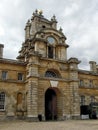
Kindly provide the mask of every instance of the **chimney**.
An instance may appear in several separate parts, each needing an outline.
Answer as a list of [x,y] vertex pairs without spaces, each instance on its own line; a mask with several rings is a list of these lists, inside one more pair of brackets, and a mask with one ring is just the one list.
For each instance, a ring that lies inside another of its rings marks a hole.
[[0,58],[3,58],[3,51],[4,45],[2,44],[0,44]]
[[96,63],[95,61],[91,61],[89,62],[90,66],[90,71],[95,72],[96,74],[97,70]]

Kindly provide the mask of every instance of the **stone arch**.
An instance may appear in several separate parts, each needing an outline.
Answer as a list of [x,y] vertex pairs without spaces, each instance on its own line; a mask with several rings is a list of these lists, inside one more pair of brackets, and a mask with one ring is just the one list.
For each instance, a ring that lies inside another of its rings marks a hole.
[[62,110],[63,106],[63,99],[62,101],[63,97],[63,96],[61,92],[58,88],[52,87],[50,87],[46,89],[45,94],[45,119],[48,120],[58,120],[62,118],[63,114],[63,108]]
[[9,93],[4,89],[0,89],[0,92],[4,92],[8,97],[9,95]]

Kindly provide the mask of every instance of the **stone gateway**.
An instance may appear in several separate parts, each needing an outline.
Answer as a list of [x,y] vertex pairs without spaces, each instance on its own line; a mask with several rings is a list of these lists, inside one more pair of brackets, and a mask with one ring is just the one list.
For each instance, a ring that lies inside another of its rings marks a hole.
[[96,111],[96,118],[98,113],[98,66],[95,61],[90,61],[90,71],[81,70],[77,67],[80,62],[77,58],[73,57],[67,60],[67,48],[69,47],[66,42],[66,37],[63,33],[61,28],[57,30],[57,21],[55,15],[49,20],[44,17],[42,11],[38,11],[36,10],[33,14],[31,18],[27,23],[25,29],[25,39],[20,50],[16,60],[8,59],[3,58],[3,51],[4,45],[0,43],[0,119],[18,118],[32,120],[30,121],[58,120],[75,119],[79,119],[84,117],[93,118],[93,111]]

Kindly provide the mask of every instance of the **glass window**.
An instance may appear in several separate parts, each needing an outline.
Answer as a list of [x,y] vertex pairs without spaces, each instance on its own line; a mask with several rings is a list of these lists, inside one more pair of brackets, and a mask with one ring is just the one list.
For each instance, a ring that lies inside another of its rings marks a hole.
[[80,80],[80,87],[84,87],[84,81],[82,80]]
[[6,93],[2,92],[0,94],[0,110],[4,110],[5,108],[5,94]]
[[53,47],[52,46],[48,46],[48,58],[53,58]]
[[57,75],[55,72],[52,71],[48,71],[45,73],[45,77],[55,77],[56,79]]
[[18,73],[18,80],[23,80],[23,74],[22,73]]
[[95,97],[93,96],[89,97],[91,98],[91,103],[94,102],[95,102]]
[[93,81],[91,80],[90,79],[89,86],[90,87],[92,88],[93,86]]
[[6,71],[2,71],[2,78],[3,80],[7,79],[7,72]]

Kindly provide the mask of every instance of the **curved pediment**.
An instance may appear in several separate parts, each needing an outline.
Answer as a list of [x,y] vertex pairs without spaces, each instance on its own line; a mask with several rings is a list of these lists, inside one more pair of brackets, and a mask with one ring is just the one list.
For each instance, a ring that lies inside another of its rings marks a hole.
[[46,34],[54,35],[60,37],[62,37],[66,40],[67,39],[64,34],[60,31],[52,28],[43,28],[45,29],[41,29],[40,32],[44,32]]

